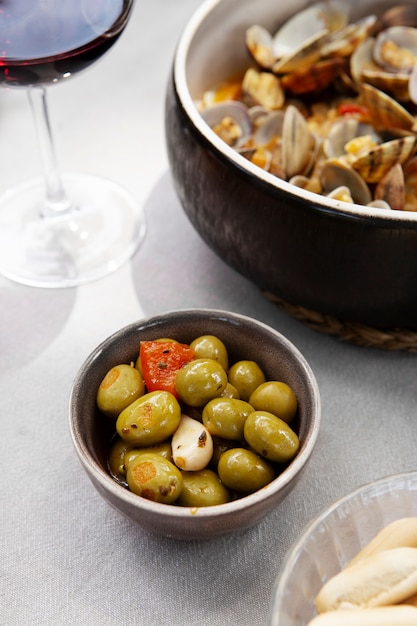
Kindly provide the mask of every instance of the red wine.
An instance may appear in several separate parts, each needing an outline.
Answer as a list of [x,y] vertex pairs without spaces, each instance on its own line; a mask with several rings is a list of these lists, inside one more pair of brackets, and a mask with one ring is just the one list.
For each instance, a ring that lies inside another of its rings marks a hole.
[[109,49],[116,41],[126,25],[134,0],[0,0],[0,84],[4,86],[25,87],[56,82],[88,67]]

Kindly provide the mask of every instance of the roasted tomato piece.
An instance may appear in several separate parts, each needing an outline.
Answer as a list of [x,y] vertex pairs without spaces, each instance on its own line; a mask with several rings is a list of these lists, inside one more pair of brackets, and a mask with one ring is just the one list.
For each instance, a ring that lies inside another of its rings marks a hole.
[[171,392],[176,397],[178,397],[175,387],[175,383],[178,370],[194,358],[194,351],[189,345],[170,341],[142,341],[140,345],[140,358],[143,377],[148,391],[163,390]]
[[355,116],[365,121],[369,120],[370,118],[369,110],[365,107],[353,102],[351,103],[341,103],[338,107],[338,111],[339,115],[350,115]]

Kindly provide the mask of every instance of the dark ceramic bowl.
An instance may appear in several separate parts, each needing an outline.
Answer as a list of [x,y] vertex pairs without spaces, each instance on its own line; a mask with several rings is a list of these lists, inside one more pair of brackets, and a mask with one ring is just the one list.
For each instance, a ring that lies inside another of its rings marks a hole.
[[[131,324],[112,335],[94,350],[82,366],[73,384],[69,409],[70,430],[75,448],[81,463],[99,494],[117,510],[150,532],[179,539],[207,539],[239,530],[254,524],[277,506],[296,485],[311,455],[318,435],[320,418],[320,399],[316,380],[307,362],[297,349],[278,332],[257,321],[240,315],[222,311],[197,309],[171,312]],[[301,442],[300,452],[284,471],[267,486],[252,494],[226,504],[196,509],[152,502],[130,492],[111,478],[107,470],[107,456],[110,440],[114,427],[96,409],[96,391],[106,372],[114,365],[136,360],[140,341],[169,336],[187,344],[204,333],[219,335],[228,348],[230,362],[249,357],[259,363],[268,379],[282,380],[291,386],[298,398],[299,408],[295,427]]]
[[[306,0],[279,3],[268,0],[210,0],[202,5],[186,26],[177,47],[166,99],[166,135],[169,160],[175,187],[186,214],[205,242],[228,264],[265,290],[294,305],[298,305],[348,321],[383,327],[417,328],[417,213],[370,208],[338,201],[299,189],[253,165],[218,138],[202,119],[195,105],[204,91],[223,81],[244,73],[251,62],[245,45],[245,29],[251,25],[260,23],[273,33],[289,16],[307,6]],[[352,19],[383,11],[394,4],[391,0],[345,0]]]

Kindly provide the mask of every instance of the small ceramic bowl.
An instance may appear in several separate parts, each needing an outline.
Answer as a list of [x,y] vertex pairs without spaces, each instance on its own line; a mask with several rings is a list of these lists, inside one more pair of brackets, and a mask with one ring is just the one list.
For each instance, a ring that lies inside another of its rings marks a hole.
[[415,517],[417,513],[417,500],[415,496],[417,488],[417,472],[410,472],[382,478],[360,487],[352,493],[338,500],[307,526],[302,535],[287,555],[275,584],[269,622],[270,626],[305,626],[316,614],[313,602],[315,597],[325,582],[338,572],[387,524],[403,517]]
[[[320,397],[314,374],[302,354],[279,332],[254,319],[226,311],[193,309],[174,311],[136,322],[113,334],[94,350],[81,367],[73,384],[69,407],[69,423],[74,446],[83,467],[100,495],[117,510],[147,530],[154,533],[179,539],[205,539],[236,531],[253,525],[278,505],[297,483],[311,455],[318,435],[320,418]],[[282,473],[261,490],[226,504],[204,507],[198,509],[157,503],[135,495],[112,479],[107,470],[107,457],[114,426],[99,413],[96,406],[96,395],[99,384],[111,366],[136,360],[141,340],[151,340],[160,337],[170,337],[187,344],[202,334],[213,334],[222,339],[228,350],[230,363],[249,358],[258,362],[268,380],[281,380],[291,386],[297,396],[299,409],[293,426],[302,442],[298,454]]]
[[[417,271],[417,212],[360,206],[307,191],[275,176],[255,165],[221,140],[203,119],[196,104],[204,92],[242,75],[253,63],[245,44],[245,30],[256,23],[273,33],[292,16],[312,3],[302,0],[275,2],[268,0],[207,0],[198,9],[184,29],[176,50],[166,98],[166,140],[171,171],[176,191],[186,214],[201,237],[224,261],[263,289],[290,304],[333,316],[343,321],[388,328],[395,327],[417,328],[417,293],[415,286]],[[396,4],[391,0],[343,0],[336,4],[345,8],[350,20],[354,21],[374,13],[378,15]],[[417,1],[408,2],[417,11]]]

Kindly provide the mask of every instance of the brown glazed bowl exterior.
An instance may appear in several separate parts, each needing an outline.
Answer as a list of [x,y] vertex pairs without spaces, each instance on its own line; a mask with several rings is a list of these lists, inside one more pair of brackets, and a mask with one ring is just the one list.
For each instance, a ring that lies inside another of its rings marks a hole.
[[[360,207],[320,196],[295,187],[254,166],[220,140],[201,118],[194,103],[206,89],[242,73],[249,66],[250,60],[245,45],[245,29],[252,24],[261,24],[272,32],[291,15],[306,6],[306,0],[294,0],[288,3],[269,0],[207,0],[188,22],[178,44],[166,96],[166,138],[169,162],[176,191],[186,214],[204,241],[229,265],[265,290],[294,305],[300,305],[345,321],[356,322],[382,327],[417,327],[417,213]],[[379,13],[394,4],[392,0],[345,0],[352,19],[373,13]]]
[[[170,312],[134,323],[113,334],[94,350],[81,367],[73,384],[69,405],[69,425],[74,446],[83,467],[98,492],[110,505],[148,531],[161,535],[178,539],[207,539],[243,529],[256,523],[279,504],[296,485],[311,455],[318,435],[321,412],[319,390],[312,370],[300,352],[280,333],[256,320],[226,311],[193,309]],[[221,338],[227,346],[231,363],[242,358],[251,358],[259,363],[268,379],[282,380],[292,387],[297,396],[299,405],[296,428],[301,442],[299,453],[286,469],[266,487],[240,499],[226,504],[196,509],[152,502],[132,493],[114,481],[107,471],[107,455],[114,426],[99,413],[96,407],[96,392],[101,381],[111,366],[136,360],[140,341],[169,336],[187,344],[202,334],[214,334]]]

